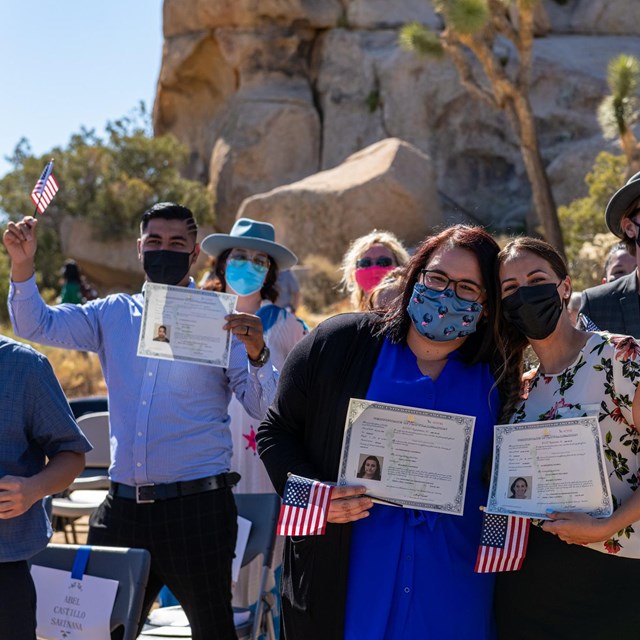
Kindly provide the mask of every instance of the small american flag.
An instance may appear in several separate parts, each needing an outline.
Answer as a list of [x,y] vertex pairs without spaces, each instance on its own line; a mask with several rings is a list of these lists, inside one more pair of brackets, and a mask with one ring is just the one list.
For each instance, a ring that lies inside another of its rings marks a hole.
[[333,487],[324,483],[295,475],[291,475],[287,480],[278,522],[278,535],[293,536],[319,535],[324,534],[325,530],[328,506]]
[[482,532],[475,569],[476,573],[490,573],[506,571],[515,571],[520,569],[526,553],[530,524],[530,520],[522,517],[491,514],[484,512]]
[[59,188],[55,178],[52,173],[53,165],[53,158],[47,164],[31,193],[31,198],[35,205],[37,210],[42,214],[50,203]]

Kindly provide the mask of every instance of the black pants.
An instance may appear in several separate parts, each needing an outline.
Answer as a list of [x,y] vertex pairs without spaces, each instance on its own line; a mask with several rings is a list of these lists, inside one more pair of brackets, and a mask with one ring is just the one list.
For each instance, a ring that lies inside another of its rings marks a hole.
[[150,504],[138,504],[132,500],[108,496],[91,518],[88,542],[93,545],[135,547],[147,549],[151,554],[151,570],[146,591],[141,626],[161,588],[165,583],[180,602],[190,622],[193,640],[236,640],[231,601],[231,569],[237,533],[237,512],[231,489],[226,488],[179,498],[160,501]]
[[636,639],[640,637],[640,615],[634,603],[640,571],[640,560],[614,556],[577,545],[566,544],[556,536],[542,531],[539,527],[531,526],[526,556],[521,571],[498,573],[496,577],[495,608],[499,640],[617,640]]
[[0,637],[4,640],[35,640],[36,620],[36,595],[34,586],[27,561],[0,563]]

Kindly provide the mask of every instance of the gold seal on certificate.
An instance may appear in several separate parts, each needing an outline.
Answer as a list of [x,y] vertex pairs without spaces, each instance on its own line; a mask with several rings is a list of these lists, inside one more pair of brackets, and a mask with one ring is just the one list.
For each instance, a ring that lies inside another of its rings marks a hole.
[[515,515],[548,520],[547,509],[584,512],[596,517],[608,517],[613,511],[612,499],[605,464],[598,419],[594,416],[495,426],[493,465],[487,513]]
[[147,282],[144,287],[144,306],[137,355],[147,357],[188,362],[210,366],[229,367],[231,337],[230,332],[222,329],[225,323],[224,316],[234,312],[238,296],[192,288],[159,284]]
[[367,495],[386,504],[458,515],[463,514],[469,462],[475,421],[474,417],[356,399],[351,399],[347,415],[338,482],[341,485],[362,485],[367,487]]

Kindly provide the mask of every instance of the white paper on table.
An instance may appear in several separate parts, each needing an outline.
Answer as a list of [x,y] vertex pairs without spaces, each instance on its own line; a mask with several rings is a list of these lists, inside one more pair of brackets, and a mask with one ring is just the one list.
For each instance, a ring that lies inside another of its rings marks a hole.
[[[487,508],[488,513],[514,515],[539,519],[548,519],[547,510],[586,512],[595,517],[608,517],[613,511],[612,498],[605,463],[601,435],[597,417],[587,416],[574,418],[494,426],[493,466]],[[526,492],[523,497],[513,495],[511,488],[519,480],[522,486],[522,478],[526,484]]]
[[[362,485],[367,487],[367,495],[386,504],[455,515],[463,515],[467,479],[475,421],[475,417],[434,411],[351,398],[347,414],[338,481],[338,485]],[[376,456],[381,468],[380,480],[357,477],[367,456]]]
[[33,565],[31,571],[37,594],[37,637],[47,640],[110,640],[110,619],[118,587],[118,581],[92,576],[85,574],[81,580],[73,579],[68,571]]
[[250,521],[240,516],[237,516],[238,531],[235,549],[235,556],[232,565],[232,582],[235,583],[238,581],[240,571],[243,557],[245,552],[252,524]]
[[[137,354],[139,356],[181,361],[210,366],[229,367],[231,333],[222,329],[225,322],[224,317],[235,311],[237,300],[235,295],[185,287],[156,284],[147,282],[144,288],[144,305]],[[160,328],[164,328],[164,337]]]

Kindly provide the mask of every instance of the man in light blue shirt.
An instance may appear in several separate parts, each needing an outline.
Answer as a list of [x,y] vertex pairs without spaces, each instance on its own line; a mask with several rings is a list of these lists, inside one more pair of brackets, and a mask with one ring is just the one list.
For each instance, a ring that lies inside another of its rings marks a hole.
[[[145,614],[163,583],[178,597],[189,619],[194,639],[235,638],[231,605],[231,569],[236,533],[236,508],[230,489],[238,474],[228,473],[232,447],[227,408],[232,392],[255,419],[261,419],[273,398],[278,374],[269,362],[260,318],[249,314],[229,314],[226,327],[233,334],[230,365],[227,369],[136,356],[145,291],[135,295],[117,294],[81,305],[46,306],[33,279],[37,220],[26,217],[20,224],[9,223],[4,239],[12,264],[9,304],[15,334],[47,345],[97,352],[108,387],[112,453],[110,494],[92,518],[89,543],[148,548],[152,555],[152,569],[147,592]],[[159,203],[143,214],[137,250],[149,282],[194,287],[188,273],[199,252],[196,223],[189,209],[172,203]]]
[[0,335],[0,637],[15,640],[35,640],[36,622],[35,592],[27,560],[45,547],[52,533],[42,499],[46,495],[64,490],[84,467],[84,455],[91,447],[78,428],[62,390],[46,358],[27,346]]

